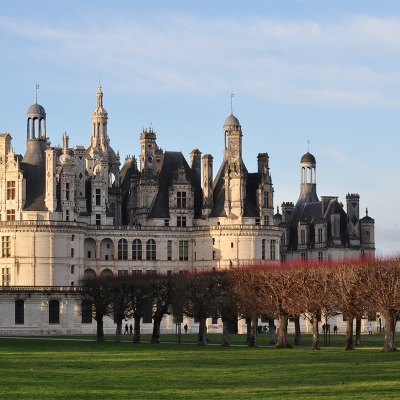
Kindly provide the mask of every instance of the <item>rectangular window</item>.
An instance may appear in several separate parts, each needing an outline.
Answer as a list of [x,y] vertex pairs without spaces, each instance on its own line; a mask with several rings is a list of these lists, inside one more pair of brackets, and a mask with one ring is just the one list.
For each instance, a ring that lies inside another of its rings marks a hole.
[[322,228],[318,228],[318,242],[316,243],[323,243],[323,230]]
[[281,262],[284,263],[285,263],[286,259],[286,255],[285,254],[281,254]]
[[212,319],[212,324],[214,324],[214,325],[218,324],[218,317],[217,316],[213,316]]
[[10,268],[8,267],[3,267],[2,270],[2,286],[10,286],[11,280]]
[[170,261],[172,260],[172,242],[173,241],[169,240],[167,242],[167,260]]
[[59,301],[57,300],[51,300],[49,303],[49,323],[52,324],[59,324]]
[[305,244],[306,241],[305,236],[305,231],[303,230],[302,229],[300,233],[301,235],[301,244]]
[[82,314],[82,323],[92,323],[92,315],[93,303],[89,301],[85,300],[86,301],[82,301],[82,310],[81,308]]
[[70,267],[71,274],[74,274],[74,265],[71,265],[71,269]]
[[67,183],[65,185],[65,196],[66,200],[70,200],[70,185],[71,184]]
[[66,221],[69,221],[69,210],[66,210]]
[[262,241],[262,248],[261,259],[264,260],[265,260],[266,250],[266,241],[264,238]]
[[187,261],[189,257],[188,256],[188,243],[190,242],[186,241],[179,241],[179,260],[182,261]]
[[118,270],[118,276],[127,276],[128,274],[128,270]]
[[96,225],[99,225],[97,226],[101,225],[101,214],[96,214]]
[[7,200],[14,200],[15,198],[15,192],[16,182],[14,181],[7,181]]
[[167,227],[169,226],[169,220],[167,219],[165,220],[164,221],[164,226]]
[[259,226],[260,224],[260,218],[256,218],[255,221],[255,225]]
[[283,233],[281,239],[281,246],[286,246],[286,238],[285,233]]
[[265,207],[269,207],[269,193],[268,191],[264,191],[263,196],[263,206]]
[[15,324],[18,325],[23,325],[24,323],[24,301],[22,300],[16,300],[15,303]]
[[10,236],[2,236],[2,257],[11,257],[11,243]]
[[276,258],[276,240],[271,240],[270,245],[270,260],[273,260],[273,262]]
[[75,235],[72,235],[71,237],[71,241],[74,241],[75,239]]
[[7,210],[7,221],[15,221],[15,210]]
[[177,226],[180,227],[186,227],[186,216],[177,216]]
[[319,262],[323,262],[324,258],[323,260],[323,252],[318,252],[318,260]]
[[74,248],[69,249],[71,250],[71,258],[75,257],[74,256]]
[[87,258],[90,259],[91,257],[91,251],[89,251],[91,250],[87,251]]
[[186,192],[177,192],[177,208],[186,208]]
[[101,204],[101,189],[96,189],[96,197],[95,195],[96,206],[100,206]]
[[213,260],[216,260],[216,252],[214,251],[213,250],[212,255]]
[[304,253],[301,253],[301,260],[304,261],[306,260],[306,253],[302,252]]

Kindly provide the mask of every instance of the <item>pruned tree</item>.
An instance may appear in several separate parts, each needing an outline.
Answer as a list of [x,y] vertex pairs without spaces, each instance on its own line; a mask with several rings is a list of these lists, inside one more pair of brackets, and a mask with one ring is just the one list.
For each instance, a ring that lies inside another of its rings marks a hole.
[[83,277],[79,282],[80,289],[79,294],[81,302],[86,301],[92,303],[92,315],[97,324],[96,333],[96,341],[101,342],[105,341],[103,317],[109,315],[110,311],[110,307],[112,300],[110,282],[108,277],[101,277],[95,276],[93,277]]
[[367,297],[368,309],[377,309],[383,315],[386,324],[385,329],[385,341],[382,351],[387,352],[392,352],[397,351],[394,340],[395,334],[395,330],[397,319],[400,315],[400,255],[391,259],[373,260],[364,263],[365,267],[368,271],[365,277],[364,290]]

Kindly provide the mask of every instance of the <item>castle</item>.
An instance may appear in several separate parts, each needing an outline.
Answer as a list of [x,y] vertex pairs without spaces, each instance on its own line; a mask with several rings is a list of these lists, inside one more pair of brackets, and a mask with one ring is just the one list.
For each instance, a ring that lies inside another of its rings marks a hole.
[[[281,212],[274,213],[274,192],[267,153],[258,154],[258,172],[248,172],[242,157],[242,127],[232,112],[223,125],[224,153],[222,164],[214,178],[213,157],[209,154],[202,156],[197,148],[191,152],[189,164],[181,152],[163,151],[157,144],[154,129],[143,129],[140,135],[140,153],[139,158],[127,156],[121,168],[120,156],[111,147],[107,127],[108,115],[103,105],[103,93],[100,84],[97,93],[97,104],[92,114],[92,131],[89,148],[78,146],[70,147],[67,134],[63,135],[63,146],[52,147],[47,135],[45,109],[36,103],[28,109],[26,150],[24,156],[14,153],[10,133],[0,134],[0,233],[2,244],[1,268],[2,278],[0,333],[93,332],[95,323],[80,311],[72,290],[82,276],[101,276],[164,273],[182,273],[227,268],[257,261],[268,262],[300,258],[324,260],[375,254],[374,220],[368,216],[359,219],[359,195],[347,194],[347,213],[336,197],[323,197],[319,200],[316,193],[316,160],[309,152],[301,158],[301,190],[297,204],[283,202]],[[173,322],[166,318],[163,330],[173,329]]]

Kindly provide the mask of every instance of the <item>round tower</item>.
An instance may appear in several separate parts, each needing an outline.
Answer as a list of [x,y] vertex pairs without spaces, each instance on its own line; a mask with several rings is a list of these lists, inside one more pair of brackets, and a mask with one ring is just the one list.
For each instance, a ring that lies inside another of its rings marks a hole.
[[42,106],[36,103],[29,107],[27,114],[27,140],[38,139],[46,139],[46,114],[45,110]]
[[319,201],[316,190],[316,158],[310,153],[308,152],[302,156],[300,163],[301,182],[300,187],[300,195],[299,199],[306,203]]

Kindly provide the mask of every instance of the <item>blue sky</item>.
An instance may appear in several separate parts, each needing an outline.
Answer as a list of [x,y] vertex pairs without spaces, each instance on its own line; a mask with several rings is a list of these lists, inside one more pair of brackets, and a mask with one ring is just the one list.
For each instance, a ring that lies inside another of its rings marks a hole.
[[243,159],[249,171],[256,171],[257,153],[268,152],[275,192],[274,201],[275,207],[285,201],[298,201],[300,179],[299,162],[308,147],[317,159],[317,192],[319,196],[337,196],[344,204],[346,193],[360,193],[362,218],[366,208],[375,220],[377,254],[394,254],[400,251],[399,184],[400,70],[400,1],[267,1],[117,1],[36,1],[0,0],[0,47],[1,51],[0,132],[10,132],[16,153],[25,154],[26,111],[35,101],[35,85],[39,84],[38,101],[47,111],[47,133],[53,146],[62,142],[62,134],[66,131],[70,137],[70,145],[88,146],[91,133],[91,115],[96,103],[96,93],[100,75],[104,96],[104,105],[109,115],[109,133],[112,147],[120,152],[122,162],[127,154],[139,155],[139,136],[142,128],[152,126],[156,133],[158,145],[165,150],[182,151],[188,160],[190,151],[197,148],[204,154],[213,154],[215,174],[222,160],[223,144],[222,125],[230,113],[230,95],[234,92],[233,111],[243,128]]

